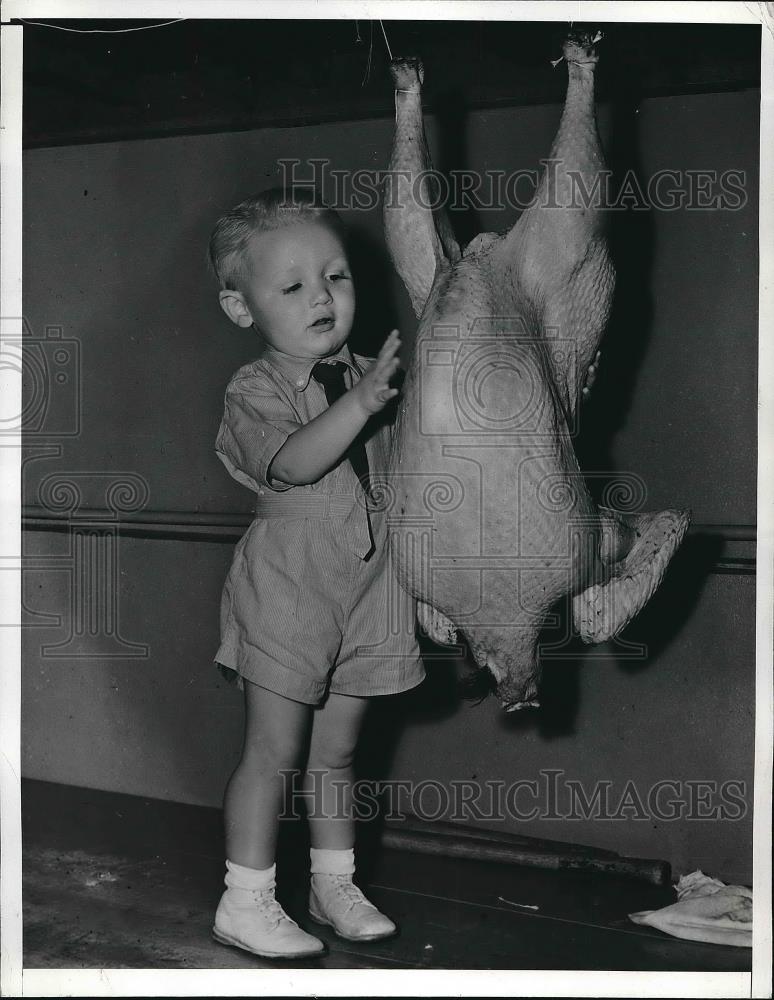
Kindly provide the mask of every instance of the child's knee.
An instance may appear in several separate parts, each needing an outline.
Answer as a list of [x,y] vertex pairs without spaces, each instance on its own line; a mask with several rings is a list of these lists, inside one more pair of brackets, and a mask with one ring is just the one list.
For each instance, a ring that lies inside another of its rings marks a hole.
[[328,738],[325,742],[312,743],[308,764],[308,770],[316,769],[335,770],[350,768],[354,762],[356,744],[344,738],[338,737]]

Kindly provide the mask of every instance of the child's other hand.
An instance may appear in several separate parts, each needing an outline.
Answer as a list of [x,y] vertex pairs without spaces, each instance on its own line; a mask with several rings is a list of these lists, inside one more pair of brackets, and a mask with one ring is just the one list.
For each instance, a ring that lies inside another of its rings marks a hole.
[[390,387],[389,382],[399,367],[399,361],[397,354],[401,344],[397,330],[392,330],[380,351],[373,365],[353,387],[351,392],[356,394],[359,402],[367,413],[374,414],[382,410],[388,401],[398,394],[398,389]]
[[586,380],[582,391],[582,395],[585,401],[589,398],[591,390],[596,379],[598,369],[601,356],[601,351],[597,351],[594,360],[589,366],[587,370]]

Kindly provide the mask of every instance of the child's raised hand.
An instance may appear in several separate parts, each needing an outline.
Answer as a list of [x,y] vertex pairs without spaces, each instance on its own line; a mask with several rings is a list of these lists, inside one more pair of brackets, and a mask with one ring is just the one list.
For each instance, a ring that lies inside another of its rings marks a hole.
[[401,344],[397,330],[392,330],[380,351],[373,365],[353,387],[351,392],[356,394],[360,403],[369,414],[374,414],[382,410],[388,401],[398,394],[398,389],[390,387],[389,382],[399,367],[399,361],[397,354]]

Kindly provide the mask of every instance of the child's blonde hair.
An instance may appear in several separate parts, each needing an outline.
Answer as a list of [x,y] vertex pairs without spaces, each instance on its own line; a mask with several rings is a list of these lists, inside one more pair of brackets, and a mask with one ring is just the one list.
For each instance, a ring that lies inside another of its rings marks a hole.
[[316,190],[305,188],[290,190],[280,188],[271,188],[245,199],[223,215],[217,222],[210,238],[208,252],[210,266],[222,289],[235,290],[244,276],[243,261],[247,245],[253,233],[273,231],[303,221],[318,221],[329,225],[343,237],[344,228],[341,218],[335,211],[324,204]]

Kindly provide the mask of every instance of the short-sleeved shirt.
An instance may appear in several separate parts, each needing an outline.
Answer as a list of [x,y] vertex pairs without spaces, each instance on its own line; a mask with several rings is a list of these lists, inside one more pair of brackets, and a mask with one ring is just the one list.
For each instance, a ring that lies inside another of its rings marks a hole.
[[[360,695],[395,693],[417,685],[424,675],[415,634],[416,602],[398,586],[391,571],[385,511],[368,508],[357,475],[346,457],[315,483],[294,486],[270,476],[271,463],[289,435],[329,407],[323,387],[311,376],[318,359],[295,359],[264,345],[258,358],[238,370],[227,385],[223,416],[216,440],[216,453],[233,478],[256,493],[255,519],[238,545],[224,590],[221,611],[221,645],[215,660],[250,680],[296,700],[317,703],[329,690]],[[376,490],[386,481],[392,428],[383,411],[369,420],[361,435],[368,455],[370,479]],[[346,345],[328,360],[345,362],[345,386],[350,389],[374,361],[352,353]]]
[[[328,405],[324,389],[312,376],[312,370],[318,359],[295,359],[264,345],[258,359],[238,370],[228,384],[225,395],[225,410],[216,441],[216,453],[234,479],[255,492],[257,496],[256,510],[268,506],[263,498],[274,496],[274,510],[279,509],[276,494],[294,491],[288,507],[295,506],[300,496],[317,497],[324,495],[335,496],[340,504],[352,500],[352,516],[347,523],[350,547],[365,556],[373,545],[368,526],[374,515],[367,516],[358,480],[350,463],[346,459],[316,482],[302,485],[286,484],[268,475],[271,462],[290,434],[323,412]],[[364,435],[372,482],[377,484],[386,478],[391,432],[391,425],[374,421],[375,427],[365,428]],[[345,363],[345,386],[349,389],[373,363],[373,359],[354,354],[346,346],[325,361],[339,360]]]

